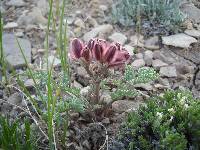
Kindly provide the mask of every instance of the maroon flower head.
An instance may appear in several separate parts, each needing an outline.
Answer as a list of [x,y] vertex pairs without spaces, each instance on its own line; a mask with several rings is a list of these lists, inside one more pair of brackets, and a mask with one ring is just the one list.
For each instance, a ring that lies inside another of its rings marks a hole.
[[98,61],[102,61],[102,57],[104,49],[103,45],[101,43],[97,42],[94,47],[93,52],[94,59]]
[[112,45],[107,48],[103,57],[104,62],[109,63],[112,61],[115,56],[115,55],[117,52],[117,47],[114,45]]
[[86,61],[89,62],[93,61],[92,60],[101,62],[102,63],[108,64],[108,67],[116,67],[114,66],[120,67],[124,65],[130,57],[129,53],[123,48],[121,44],[117,43],[113,43],[111,44],[104,40],[100,39],[92,39],[86,44],[88,45],[84,45],[83,42],[76,38],[72,40],[70,48],[70,57],[74,59],[78,59],[82,58]]
[[82,55],[84,45],[83,42],[76,38],[71,41],[70,50],[70,57],[73,59],[79,59]]

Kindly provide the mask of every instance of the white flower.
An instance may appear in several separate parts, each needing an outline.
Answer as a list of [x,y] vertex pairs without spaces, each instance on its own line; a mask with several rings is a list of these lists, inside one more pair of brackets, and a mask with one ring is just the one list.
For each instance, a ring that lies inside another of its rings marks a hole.
[[186,102],[186,97],[185,96],[181,98],[180,103],[182,105],[184,105]]
[[184,108],[186,109],[190,106],[188,104],[184,104]]
[[172,108],[168,109],[169,112],[174,113],[175,112],[174,108]]
[[172,122],[172,121],[174,117],[172,116],[171,116],[169,121]]
[[162,119],[163,113],[161,112],[162,113],[158,112],[157,111],[156,116],[160,119]]

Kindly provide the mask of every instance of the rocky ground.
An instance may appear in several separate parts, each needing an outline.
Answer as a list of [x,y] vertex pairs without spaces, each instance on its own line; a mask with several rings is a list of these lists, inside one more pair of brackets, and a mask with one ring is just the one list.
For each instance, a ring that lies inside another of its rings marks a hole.
[[[68,25],[68,34],[70,38],[78,37],[88,42],[91,38],[97,37],[121,43],[129,52],[133,60],[131,64],[136,69],[140,67],[147,66],[155,68],[160,74],[160,78],[154,82],[147,84],[138,85],[143,92],[149,94],[155,92],[162,91],[166,89],[190,89],[193,93],[195,97],[200,97],[200,53],[199,49],[200,43],[199,39],[200,37],[200,16],[199,1],[192,1],[195,3],[184,1],[182,4],[181,9],[188,17],[185,22],[182,32],[171,35],[162,36],[157,34],[151,36],[142,34],[142,31],[140,35],[136,34],[133,28],[124,28],[112,23],[110,20],[110,12],[113,1],[109,0],[99,1],[101,0],[72,0],[72,4],[67,11],[65,15],[65,19]],[[40,68],[41,55],[44,51],[44,47],[45,31],[47,23],[48,4],[47,0],[3,0],[1,3],[1,12],[3,13],[4,23],[3,45],[7,60],[10,66],[16,68],[18,72],[23,72],[25,64],[24,60],[16,43],[15,36],[20,37],[19,41],[23,49],[28,62],[36,69]],[[112,107],[115,113],[113,118],[103,118],[105,119],[101,122],[106,125],[111,124],[109,132],[115,132],[113,129],[117,128],[127,112],[127,110],[138,107],[138,103],[142,103],[143,99],[142,97],[133,101],[129,100],[120,100],[112,103]],[[0,98],[3,98],[16,105],[22,105],[22,101],[17,93],[15,93],[9,96],[5,95],[2,88],[0,91]],[[53,33],[50,37],[50,53],[54,56],[57,45]],[[9,110],[11,114],[16,115],[17,110],[13,109],[0,102],[0,112],[4,113]],[[94,135],[94,131],[97,133],[102,133],[105,137],[105,133],[100,131],[102,130],[90,124],[87,128],[89,135]],[[78,80],[73,80],[74,86],[82,88],[83,91],[87,85],[84,81]],[[85,76],[83,68],[77,65],[74,73],[78,76]],[[84,140],[82,144],[85,149],[91,149],[91,145],[89,143],[88,145],[89,137]],[[30,79],[26,79],[26,85],[30,87],[32,83]],[[55,66],[59,66],[61,63],[59,59],[55,59]],[[75,145],[72,142],[68,147]],[[53,59],[50,55],[49,60]]]

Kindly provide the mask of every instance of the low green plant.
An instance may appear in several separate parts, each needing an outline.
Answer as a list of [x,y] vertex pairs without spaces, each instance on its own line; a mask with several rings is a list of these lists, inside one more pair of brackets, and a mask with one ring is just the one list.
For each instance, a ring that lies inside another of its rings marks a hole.
[[35,142],[32,132],[31,133],[30,123],[26,120],[24,124],[25,128],[23,130],[21,127],[18,121],[16,119],[14,122],[10,122],[7,118],[1,117],[0,118],[0,148],[2,148],[5,150],[30,150],[34,149],[36,140]]
[[142,150],[146,149],[151,150],[157,149],[166,150],[184,150],[189,149],[195,150],[200,148],[200,101],[194,98],[190,92],[186,91],[166,91],[163,95],[153,98],[148,101],[146,105],[141,106],[136,112],[131,112],[128,116],[127,120],[122,129],[120,135],[120,140],[127,144],[126,149],[133,150]]
[[136,90],[135,85],[140,84],[144,84],[154,80],[157,78],[158,78],[158,73],[152,68],[145,67],[141,68],[137,69],[139,70],[134,70],[132,66],[131,65],[127,65],[125,69],[125,72],[121,79],[116,80],[113,82],[117,87],[116,91],[112,92],[112,94],[111,95],[114,100],[117,99],[119,99],[125,97],[129,97],[131,98],[139,94],[140,93]]
[[137,21],[138,17],[138,13],[140,15],[142,19],[147,19],[151,22],[158,23],[165,26],[173,26],[178,25],[184,20],[184,16],[180,9],[179,10],[181,0],[121,0],[112,6],[112,14],[113,20],[114,22],[118,22],[123,25],[126,26],[134,25]]

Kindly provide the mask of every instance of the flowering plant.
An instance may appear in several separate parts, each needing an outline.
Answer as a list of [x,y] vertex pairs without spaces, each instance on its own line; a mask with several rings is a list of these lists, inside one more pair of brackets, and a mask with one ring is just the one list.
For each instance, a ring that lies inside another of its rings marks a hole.
[[143,150],[162,149],[162,150],[167,149],[182,150],[199,149],[200,147],[200,100],[193,97],[191,92],[178,90],[179,91],[167,90],[163,95],[155,97],[149,99],[145,105],[140,106],[138,110],[134,112],[130,112],[126,121],[122,127],[120,136],[120,141],[126,144],[120,149],[128,149],[132,150],[139,149]]
[[100,39],[91,39],[88,43],[84,43],[80,40],[76,38],[71,41],[70,48],[70,57],[71,59],[80,61],[83,66],[86,70],[87,72],[90,76],[93,82],[94,88],[94,94],[95,98],[94,99],[94,103],[98,104],[99,100],[99,96],[100,86],[101,81],[108,77],[108,73],[110,68],[119,68],[123,67],[130,57],[129,53],[123,48],[121,44],[117,43],[110,43],[104,40]]

